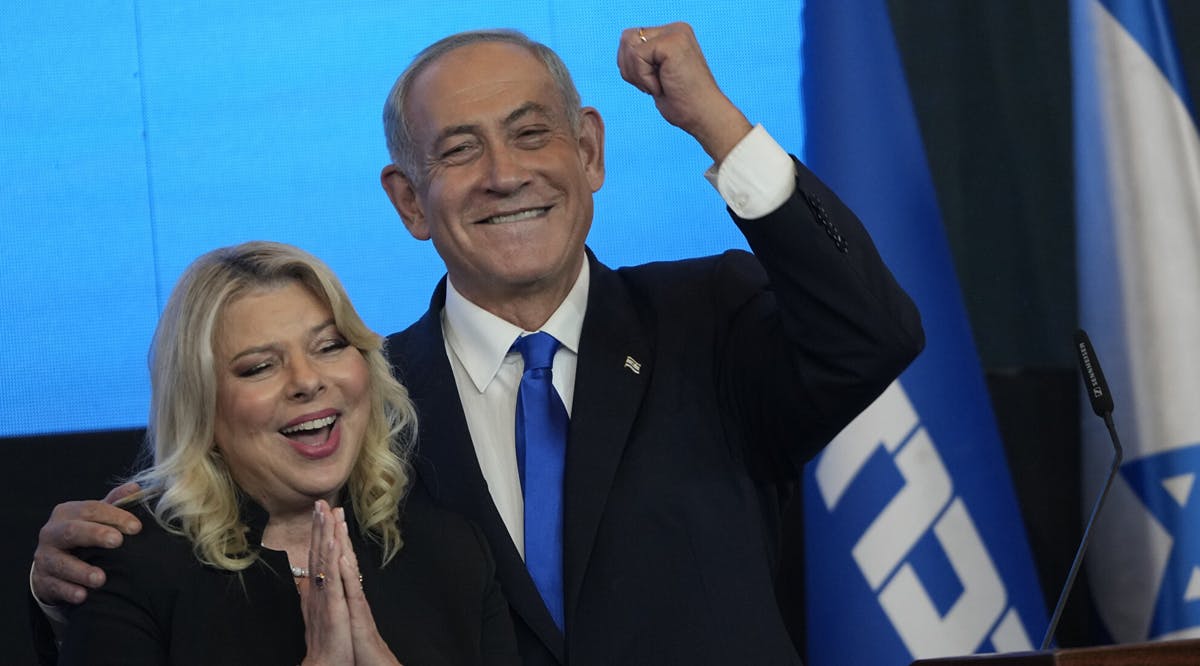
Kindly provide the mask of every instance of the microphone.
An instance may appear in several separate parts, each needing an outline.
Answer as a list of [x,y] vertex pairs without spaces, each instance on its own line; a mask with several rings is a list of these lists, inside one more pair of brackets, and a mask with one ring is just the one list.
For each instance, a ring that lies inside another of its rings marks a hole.
[[1095,502],[1090,516],[1085,526],[1085,530],[1041,645],[1041,650],[1047,650],[1052,641],[1066,601],[1076,577],[1091,536],[1091,530],[1119,469],[1123,456],[1123,451],[1112,417],[1114,405],[1108,386],[1089,338],[1083,330],[1079,328],[1074,335],[1075,348],[1080,369],[1094,413],[1105,421],[1115,453],[1103,488]]
[[1109,420],[1114,409],[1114,404],[1107,383],[1087,334],[1081,329],[1076,331],[1074,338],[1080,369],[1085,382],[1093,411],[1098,416]]

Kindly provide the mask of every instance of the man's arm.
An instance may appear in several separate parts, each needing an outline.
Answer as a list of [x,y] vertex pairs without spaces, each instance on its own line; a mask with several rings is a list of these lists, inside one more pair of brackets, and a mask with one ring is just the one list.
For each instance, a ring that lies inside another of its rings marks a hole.
[[[924,338],[918,311],[882,261],[860,220],[813,173],[787,155],[761,128],[754,128],[717,86],[689,26],[677,23],[623,31],[617,60],[624,79],[653,97],[663,118],[691,134],[716,162],[706,175],[722,195],[761,267],[752,267],[733,259],[724,263],[716,292],[727,296],[731,314],[723,390],[747,429],[746,446],[760,472],[793,476],[801,464],[879,394],[923,348]],[[760,278],[750,275],[764,269],[766,281],[753,288]],[[751,284],[749,292],[736,287]]]
[[112,505],[117,501],[137,491],[139,487],[134,483],[126,483],[110,491],[103,500],[71,501],[56,505],[47,523],[40,529],[38,545],[34,555],[31,577],[31,587],[36,599],[44,605],[79,604],[85,600],[89,589],[97,589],[105,583],[105,572],[78,559],[69,551],[83,547],[115,548],[121,545],[124,536],[138,533],[142,527],[140,521],[130,513]]

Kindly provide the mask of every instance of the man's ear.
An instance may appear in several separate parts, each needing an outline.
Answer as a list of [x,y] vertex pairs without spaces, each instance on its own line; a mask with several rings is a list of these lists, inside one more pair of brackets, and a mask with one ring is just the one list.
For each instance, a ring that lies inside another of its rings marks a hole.
[[393,164],[389,164],[383,168],[380,176],[381,184],[411,235],[418,240],[430,240],[430,234],[423,210],[417,196],[416,188],[409,178],[404,174]]
[[578,145],[581,159],[592,191],[596,192],[601,188],[605,177],[604,154],[604,124],[599,112],[593,107],[584,107],[581,111]]

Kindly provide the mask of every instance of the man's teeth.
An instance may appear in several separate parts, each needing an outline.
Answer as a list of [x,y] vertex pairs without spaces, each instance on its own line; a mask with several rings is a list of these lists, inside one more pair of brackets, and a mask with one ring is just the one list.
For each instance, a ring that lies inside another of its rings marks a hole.
[[499,224],[513,222],[532,218],[540,215],[545,212],[546,208],[538,208],[505,215],[499,215],[488,218],[486,221],[491,224]]
[[282,429],[280,432],[284,434],[293,434],[301,432],[312,431],[327,427],[333,424],[337,420],[335,415],[329,416],[304,422]]

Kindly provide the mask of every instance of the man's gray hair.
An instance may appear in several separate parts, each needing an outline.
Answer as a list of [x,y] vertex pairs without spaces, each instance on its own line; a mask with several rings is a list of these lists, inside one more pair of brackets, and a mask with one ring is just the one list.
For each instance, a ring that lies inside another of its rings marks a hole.
[[423,183],[426,173],[413,140],[409,119],[405,115],[405,105],[415,79],[430,64],[451,51],[467,45],[488,42],[508,43],[524,47],[544,63],[562,98],[568,124],[574,134],[579,133],[582,106],[580,96],[564,63],[553,50],[515,30],[495,29],[461,32],[444,38],[430,45],[418,54],[395,82],[386,100],[383,110],[383,122],[389,156],[398,169],[415,184]]

